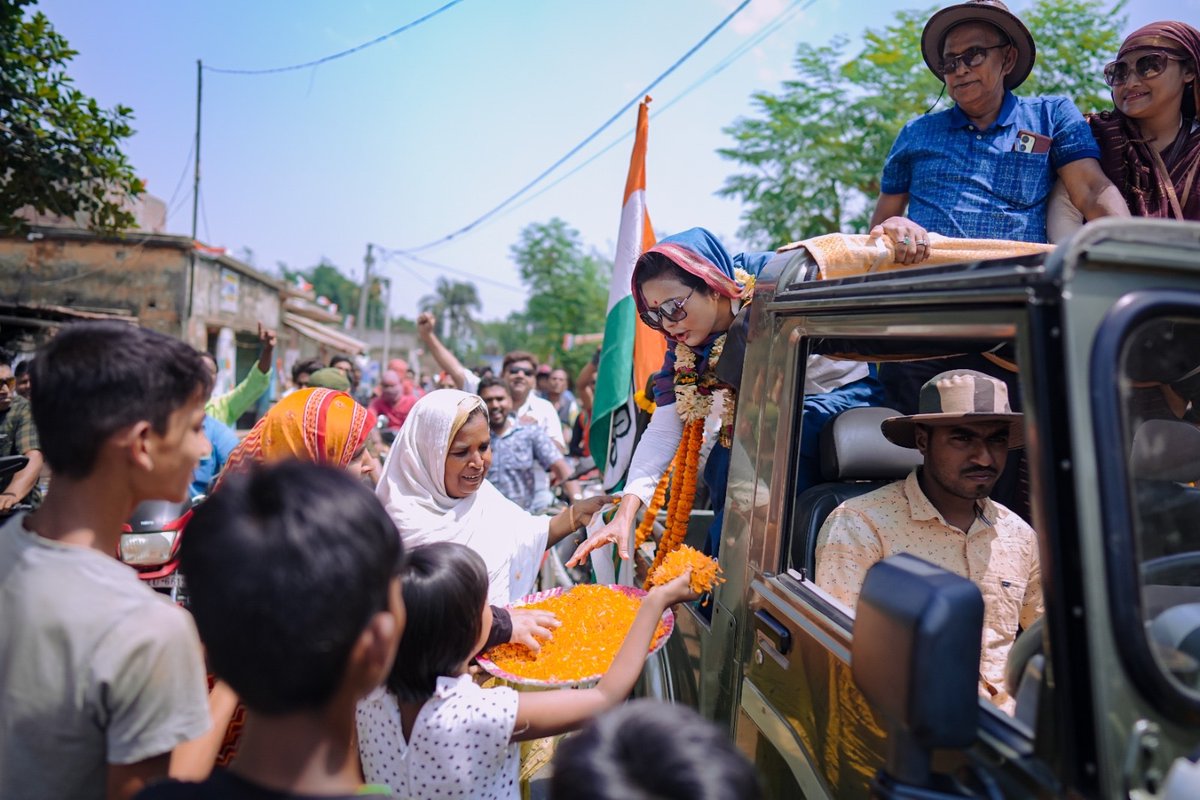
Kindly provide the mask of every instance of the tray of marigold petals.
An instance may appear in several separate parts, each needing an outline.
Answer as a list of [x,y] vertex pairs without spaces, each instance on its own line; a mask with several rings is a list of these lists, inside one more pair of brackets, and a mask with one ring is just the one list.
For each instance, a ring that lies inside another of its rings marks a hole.
[[[568,687],[592,685],[609,669],[632,624],[646,591],[635,587],[620,585],[580,585],[567,589],[561,587],[529,595],[509,606],[553,611],[561,624],[536,654],[524,645],[512,643],[501,644],[477,657],[476,662],[489,674],[518,686],[541,687]],[[648,655],[653,654],[663,647],[673,631],[675,617],[668,607],[659,622]]]

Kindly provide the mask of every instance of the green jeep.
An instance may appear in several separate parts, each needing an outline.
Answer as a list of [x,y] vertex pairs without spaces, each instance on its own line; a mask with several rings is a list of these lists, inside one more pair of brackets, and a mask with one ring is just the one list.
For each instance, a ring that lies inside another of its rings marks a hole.
[[[708,605],[679,608],[675,636],[646,666],[642,693],[690,704],[724,727],[761,770],[769,797],[1161,797],[1169,775],[1182,786],[1193,764],[1186,758],[1200,743],[1200,488],[1200,316],[1200,225],[1149,220],[1101,220],[1049,255],[812,281],[812,258],[803,250],[777,255],[759,277],[751,311],[720,557],[725,578]],[[905,476],[919,456],[888,444],[877,428],[884,409],[851,410],[826,425],[821,434],[822,484],[795,492],[806,373],[829,358],[890,365],[966,354],[1009,367],[1026,433],[1013,505],[1038,533],[1046,612],[1043,620],[1021,633],[1009,656],[1008,680],[1016,714],[1007,715],[976,695],[981,607],[974,584],[903,555],[871,568],[856,619],[813,582],[815,540],[825,516],[843,500]]]

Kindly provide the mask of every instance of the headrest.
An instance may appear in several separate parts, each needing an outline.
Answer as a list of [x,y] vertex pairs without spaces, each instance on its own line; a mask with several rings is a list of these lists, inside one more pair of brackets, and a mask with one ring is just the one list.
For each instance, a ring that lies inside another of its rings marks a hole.
[[880,429],[883,419],[899,416],[899,412],[886,407],[864,407],[845,410],[829,420],[821,432],[821,470],[824,481],[869,480],[892,480],[905,478],[913,467],[924,462],[919,450],[900,447],[887,440]]
[[1179,483],[1190,483],[1200,480],[1200,428],[1190,423],[1178,420],[1148,420],[1140,425],[1134,435],[1130,464],[1131,475],[1135,478],[1169,481]]

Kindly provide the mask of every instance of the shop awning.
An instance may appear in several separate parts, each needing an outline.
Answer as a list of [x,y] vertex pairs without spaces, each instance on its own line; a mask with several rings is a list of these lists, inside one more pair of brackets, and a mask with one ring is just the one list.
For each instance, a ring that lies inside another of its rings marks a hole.
[[342,331],[322,325],[292,312],[284,311],[283,316],[283,323],[306,337],[345,353],[353,355],[368,351],[367,344]]

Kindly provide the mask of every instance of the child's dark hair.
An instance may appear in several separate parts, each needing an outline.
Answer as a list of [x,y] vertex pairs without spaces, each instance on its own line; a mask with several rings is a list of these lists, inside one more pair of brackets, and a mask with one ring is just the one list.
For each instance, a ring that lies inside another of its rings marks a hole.
[[594,719],[576,735],[560,742],[553,760],[550,796],[555,799],[602,800],[756,800],[763,795],[756,771],[721,730],[689,707],[638,699]]
[[272,715],[319,709],[329,702],[340,684],[352,648],[373,614],[387,609],[390,583],[403,567],[400,534],[373,492],[346,472],[308,462],[289,461],[230,477],[196,512],[185,533],[180,566],[189,583],[192,611],[214,672],[225,679],[251,710]]
[[481,638],[482,616],[487,599],[489,584],[486,566],[481,556],[467,546],[448,541],[419,546],[411,551],[402,576],[402,588],[408,619],[386,687],[402,702],[422,702],[433,695],[438,677],[453,677],[465,661],[474,655]]
[[91,473],[103,443],[116,432],[140,421],[149,421],[156,433],[165,433],[170,416],[191,400],[209,395],[213,378],[197,352],[182,341],[154,331],[121,322],[79,322],[66,327],[39,350],[31,368],[31,403],[42,451],[53,472],[80,479]]
[[647,252],[641,255],[635,264],[634,274],[636,283],[640,293],[641,287],[648,281],[655,278],[674,279],[703,295],[710,295],[712,291],[703,279],[683,269],[663,253]]
[[477,392],[481,397],[484,391],[491,388],[498,387],[503,388],[507,394],[511,397],[511,391],[507,383],[501,379],[496,377],[485,377],[480,379]]

